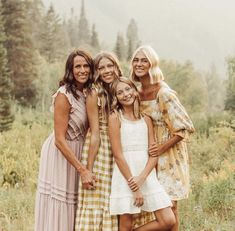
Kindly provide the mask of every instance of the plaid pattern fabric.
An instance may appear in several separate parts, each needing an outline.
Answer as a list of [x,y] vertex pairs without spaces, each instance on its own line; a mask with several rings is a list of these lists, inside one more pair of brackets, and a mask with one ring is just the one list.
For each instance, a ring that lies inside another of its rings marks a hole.
[[142,226],[147,223],[156,219],[154,213],[146,212],[142,211],[142,212],[138,214],[134,214],[133,217],[133,228],[136,228]]
[[[111,216],[109,213],[109,200],[111,189],[111,183],[113,168],[113,157],[111,152],[111,148],[108,135],[108,129],[107,122],[100,116],[99,126],[100,130],[100,146],[94,164],[93,171],[97,179],[96,188],[95,190],[87,190],[83,189],[81,181],[79,181],[78,202],[78,206],[76,215],[75,228],[76,231],[118,231],[118,220],[117,216]],[[134,227],[138,227],[150,221],[155,219],[154,214],[150,213],[143,212],[143,213],[135,215],[134,223]],[[88,131],[83,149],[81,161],[86,166],[88,157],[88,153],[90,142],[91,133]]]
[[[100,131],[100,146],[94,164],[93,171],[97,178],[96,189],[94,190],[87,190],[83,189],[81,181],[79,183],[78,203],[78,207],[76,217],[76,221],[75,230],[80,231],[118,231],[118,225],[117,216],[113,216],[109,215],[109,200],[111,184],[111,180],[113,168],[113,159],[108,135],[108,131],[107,122],[102,119],[102,116],[99,121]],[[81,162],[85,165],[87,164],[89,146],[90,142],[90,130],[88,132],[83,150]]]

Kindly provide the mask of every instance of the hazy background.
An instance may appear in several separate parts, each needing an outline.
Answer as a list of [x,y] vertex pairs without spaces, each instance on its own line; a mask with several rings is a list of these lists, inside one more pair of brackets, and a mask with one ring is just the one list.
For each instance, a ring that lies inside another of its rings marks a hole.
[[235,203],[235,58],[235,0],[161,0],[85,0],[85,15],[80,16],[82,0],[44,0],[44,6],[40,0],[0,0],[0,231],[33,231],[34,223],[35,191],[36,193],[41,148],[44,141],[53,130],[53,115],[49,112],[53,94],[58,88],[59,82],[64,75],[64,68],[67,56],[75,48],[85,49],[93,56],[102,49],[113,52],[118,56],[124,75],[129,76],[130,57],[141,39],[141,44],[150,44],[155,48],[161,59],[160,65],[168,85],[178,93],[179,98],[193,121],[196,131],[188,142],[190,162],[191,192],[188,200],[179,201],[180,231],[234,231]]
[[[85,0],[85,5],[86,17],[90,23],[95,23],[99,38],[102,41],[111,49],[114,45],[118,31],[125,35],[127,26],[131,18],[134,18],[138,25],[139,37],[143,44],[150,44],[156,49],[160,57],[166,59],[171,59],[180,61],[191,60],[196,68],[203,70],[208,70],[214,64],[220,76],[224,77],[226,73],[225,68],[225,58],[235,52],[235,16],[234,12],[235,6],[235,1],[231,0],[169,0]],[[56,11],[60,14],[62,18],[69,18],[72,7],[75,13],[79,17],[80,14],[81,0],[42,0],[47,8],[52,3]]]

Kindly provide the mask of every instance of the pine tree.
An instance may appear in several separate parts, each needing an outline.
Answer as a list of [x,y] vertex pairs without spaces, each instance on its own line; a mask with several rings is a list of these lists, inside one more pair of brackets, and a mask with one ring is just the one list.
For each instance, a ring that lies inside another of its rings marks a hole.
[[231,57],[227,59],[227,69],[228,75],[227,86],[226,95],[225,106],[225,110],[232,110],[234,113],[235,109],[235,57]]
[[140,43],[138,36],[138,28],[136,23],[134,19],[132,18],[129,23],[127,28],[127,32],[126,33],[128,46],[127,51],[127,60],[129,60],[131,58],[134,51],[137,47],[138,45],[139,47]]
[[222,110],[224,107],[224,88],[222,82],[222,81],[217,73],[216,68],[213,64],[211,67],[211,68],[210,72],[206,74],[205,78],[207,87],[208,95],[208,105],[207,112],[210,114],[214,114],[215,112],[222,111]]
[[55,12],[53,5],[50,5],[50,6],[44,18],[43,19],[43,27],[40,33],[40,46],[39,50],[42,56],[44,56],[49,63],[52,63],[56,61],[61,59],[64,55],[67,51],[68,43],[65,30],[62,24],[61,25],[61,20],[57,14]]
[[90,40],[90,36],[89,25],[88,21],[86,17],[84,4],[84,0],[82,0],[81,10],[80,15],[78,26],[78,38],[79,46],[81,46],[85,44],[88,44]]
[[5,32],[4,34],[3,19],[1,9],[2,9],[1,2],[0,0],[0,132],[5,131],[10,129],[13,121],[14,121],[14,117],[12,113],[11,103],[11,90],[12,86],[9,74],[9,72],[7,69],[7,52],[4,46],[4,43],[6,39]]
[[116,42],[115,46],[114,51],[119,59],[119,60],[123,61],[121,60],[124,60],[125,56],[125,44],[123,36],[122,37],[121,33],[118,33],[117,36]]
[[71,8],[71,14],[70,12],[71,17],[69,19],[66,23],[66,27],[67,33],[69,37],[70,45],[71,47],[75,48],[79,46],[78,41],[78,20],[76,16],[74,14],[74,10],[75,9]]
[[98,38],[98,33],[97,33],[95,28],[95,24],[93,24],[92,28],[91,41],[90,45],[96,50],[99,50],[100,48],[100,46]]
[[31,25],[27,16],[26,6],[24,1],[12,0],[2,0],[3,16],[5,20],[5,26],[4,24],[5,31],[7,38],[5,44],[7,51],[8,67],[11,72],[11,79],[13,83],[13,89],[12,93],[17,101],[22,105],[27,106],[34,105],[36,98],[36,89],[33,81],[37,78],[37,73],[35,63],[34,49],[31,35],[32,35]]
[[35,48],[38,49],[39,49],[40,45],[40,33],[43,29],[43,23],[42,25],[43,20],[43,16],[45,13],[44,4],[43,6],[42,0],[28,0],[26,1],[27,5],[27,13],[29,20],[30,18],[29,23],[31,24],[32,32],[32,40]]

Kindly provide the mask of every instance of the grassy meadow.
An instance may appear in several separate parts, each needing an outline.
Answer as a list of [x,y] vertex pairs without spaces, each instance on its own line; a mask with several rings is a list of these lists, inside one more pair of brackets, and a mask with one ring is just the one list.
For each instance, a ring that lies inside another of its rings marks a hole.
[[[207,133],[202,134],[196,133],[192,138],[190,142],[191,174],[191,190],[190,199],[180,202],[180,214],[181,230],[186,231],[233,231],[235,226],[234,222],[235,214],[234,205],[235,193],[235,132],[226,122],[220,122],[215,126],[209,128]],[[53,125],[52,114],[28,109],[26,110],[17,110],[16,117],[12,130],[0,134],[0,196],[0,223],[1,231],[29,231],[33,230],[34,220],[34,210],[35,194],[41,145],[44,140],[52,130]]]

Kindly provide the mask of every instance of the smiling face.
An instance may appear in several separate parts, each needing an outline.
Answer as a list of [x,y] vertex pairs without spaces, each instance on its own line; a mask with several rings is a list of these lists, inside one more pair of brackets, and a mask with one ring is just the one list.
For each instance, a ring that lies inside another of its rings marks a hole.
[[73,74],[75,79],[77,83],[77,85],[81,85],[80,86],[85,84],[89,78],[91,70],[90,71],[90,67],[88,63],[84,57],[78,55],[78,56],[75,57],[73,63]]
[[109,59],[105,57],[101,59],[98,65],[98,70],[100,78],[103,82],[108,84],[113,82],[115,78],[115,67],[113,62]]
[[146,56],[142,51],[138,51],[133,59],[132,64],[133,70],[135,75],[139,78],[146,76],[150,75],[149,74],[149,70],[151,66],[151,65]]
[[135,89],[131,87],[131,86],[126,83],[122,82],[120,82],[117,84],[116,91],[116,96],[118,101],[123,107],[133,105],[134,102],[136,98],[136,93]]

